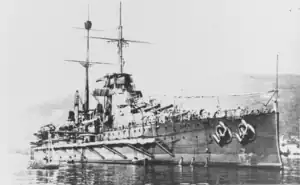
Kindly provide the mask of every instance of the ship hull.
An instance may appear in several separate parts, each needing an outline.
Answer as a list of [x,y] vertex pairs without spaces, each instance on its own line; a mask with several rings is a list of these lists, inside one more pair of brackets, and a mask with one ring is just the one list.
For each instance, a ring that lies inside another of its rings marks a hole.
[[[171,122],[167,122],[159,125],[159,128],[155,129],[144,130],[143,137],[129,138],[121,138],[107,139],[107,141],[99,141],[80,144],[69,143],[61,144],[54,144],[57,158],[62,161],[102,163],[140,164],[149,163],[162,163],[188,165],[215,166],[222,166],[270,168],[276,168],[280,169],[283,165],[280,157],[278,141],[278,128],[275,111],[272,113],[265,113],[257,115],[248,115],[243,117],[243,119],[237,118],[217,118]],[[254,129],[254,134],[252,138],[245,141],[240,141],[239,126],[242,120]],[[230,130],[229,137],[222,139],[217,133],[220,122]],[[42,159],[45,155],[43,147],[36,147],[34,151],[33,157],[38,160]],[[133,131],[139,132],[140,128]]]

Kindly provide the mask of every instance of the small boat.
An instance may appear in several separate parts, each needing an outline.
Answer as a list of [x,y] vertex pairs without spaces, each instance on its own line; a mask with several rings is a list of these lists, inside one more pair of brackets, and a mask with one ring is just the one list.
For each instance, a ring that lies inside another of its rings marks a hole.
[[300,140],[297,138],[291,137],[288,139],[283,139],[284,136],[282,136],[281,139],[281,155],[286,158],[293,159],[299,159],[300,157]]
[[48,163],[50,164],[45,164],[43,167],[43,169],[59,169],[59,164]]
[[54,152],[54,151],[52,143],[51,136],[50,132],[48,132],[48,143],[47,156],[45,156],[44,160],[37,161],[31,160],[29,163],[29,167],[27,168],[34,169],[58,169],[60,165],[60,162],[57,160],[53,160]]

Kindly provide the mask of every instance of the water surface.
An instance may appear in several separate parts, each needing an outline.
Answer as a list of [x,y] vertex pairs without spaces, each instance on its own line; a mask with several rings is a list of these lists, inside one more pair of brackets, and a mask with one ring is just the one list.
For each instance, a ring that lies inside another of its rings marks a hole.
[[167,184],[194,183],[223,184],[300,184],[300,160],[290,161],[283,171],[272,170],[250,169],[222,168],[206,168],[198,166],[197,167],[170,165],[153,165],[145,166],[109,164],[84,164],[66,165],[57,170],[31,170],[25,169],[25,165],[15,169],[13,176],[13,184],[90,184],[94,185],[99,184],[103,185],[116,184],[128,185],[135,184]]

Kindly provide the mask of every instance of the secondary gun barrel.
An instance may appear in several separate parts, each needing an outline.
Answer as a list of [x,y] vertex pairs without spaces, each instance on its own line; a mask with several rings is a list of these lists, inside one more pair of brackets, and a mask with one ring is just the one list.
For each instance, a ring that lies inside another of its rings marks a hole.
[[157,114],[160,112],[173,107],[173,104],[172,104],[159,108],[157,110],[153,111]]
[[160,106],[162,105],[158,104],[157,105],[144,109],[144,112],[148,112],[154,109],[160,108]]

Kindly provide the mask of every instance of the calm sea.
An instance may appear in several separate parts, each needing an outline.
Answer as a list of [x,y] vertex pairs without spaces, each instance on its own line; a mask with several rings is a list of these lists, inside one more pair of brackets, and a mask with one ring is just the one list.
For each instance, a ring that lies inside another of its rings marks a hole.
[[300,160],[295,160],[290,162],[283,171],[262,170],[254,169],[217,168],[209,168],[184,166],[182,167],[174,165],[152,165],[146,166],[126,165],[86,164],[66,165],[57,170],[26,170],[27,158],[22,157],[22,161],[18,161],[11,170],[12,174],[11,179],[11,184],[19,185],[36,184],[90,184],[94,185],[99,184],[103,185],[118,184],[122,185],[145,184],[169,184],[171,185],[183,183],[192,184],[202,183],[213,184],[300,184]]

